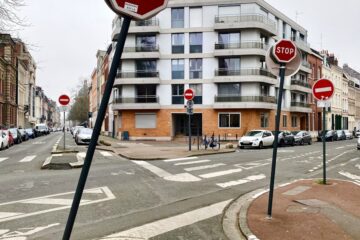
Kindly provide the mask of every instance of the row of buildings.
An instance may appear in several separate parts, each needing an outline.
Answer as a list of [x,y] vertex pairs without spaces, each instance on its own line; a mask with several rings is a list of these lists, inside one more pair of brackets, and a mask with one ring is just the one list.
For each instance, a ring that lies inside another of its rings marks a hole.
[[45,123],[52,127],[58,126],[60,122],[60,115],[57,111],[56,102],[47,97],[41,87],[36,85],[36,64],[25,43],[16,38],[12,38],[10,34],[0,34],[0,127],[14,127],[31,128],[40,123]]
[[[132,22],[127,37],[121,63],[118,67],[115,83],[103,127],[103,132],[115,136],[120,136],[126,131],[133,140],[144,139],[169,140],[188,135],[187,120],[183,95],[185,89],[192,88],[195,92],[195,105],[191,123],[192,131],[204,135],[214,134],[232,138],[239,136],[252,129],[264,129],[273,130],[275,125],[275,112],[279,86],[279,79],[268,71],[265,61],[266,54],[270,46],[280,39],[289,39],[295,42],[302,55],[302,63],[299,71],[296,75],[286,78],[284,88],[281,123],[281,130],[307,130],[315,133],[322,128],[321,110],[312,95],[312,84],[322,77],[332,80],[336,88],[331,107],[327,113],[326,120],[326,129],[360,129],[360,74],[347,65],[339,66],[336,57],[328,52],[314,49],[309,45],[307,30],[263,0],[226,0],[222,1],[210,0],[197,1],[189,0],[169,0],[168,8],[149,20]],[[94,124],[114,53],[116,42],[123,20],[117,16],[113,22],[112,42],[106,50],[97,52],[97,65],[91,75],[91,85],[89,92],[91,118],[90,125]]]

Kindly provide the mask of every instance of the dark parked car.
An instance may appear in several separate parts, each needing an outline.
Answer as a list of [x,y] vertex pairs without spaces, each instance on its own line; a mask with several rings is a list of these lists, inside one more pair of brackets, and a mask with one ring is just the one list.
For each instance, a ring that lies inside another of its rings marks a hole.
[[309,132],[305,131],[296,131],[292,132],[294,135],[296,145],[297,144],[302,145],[307,144],[311,145],[312,143],[312,138]]
[[337,140],[346,140],[346,135],[344,131],[345,130],[337,130],[336,132],[338,137]]
[[[337,132],[333,130],[327,130],[325,136],[325,140],[328,141],[337,141],[338,138],[337,133]],[[322,140],[322,134],[323,134],[321,130],[318,134],[317,139],[320,143]]]
[[[295,142],[295,140],[294,136],[291,132],[287,131],[279,131],[278,140],[278,142],[279,146],[283,146],[288,145],[294,146]],[[275,131],[273,131],[273,134],[275,134]]]
[[29,129],[25,129],[25,130],[29,137],[30,138],[34,139],[36,137],[35,134],[34,130],[31,128],[27,128]]
[[26,141],[30,138],[29,137],[26,131],[24,130],[26,129],[19,129],[19,130],[21,137],[22,141]]
[[11,133],[15,144],[18,144],[22,142],[21,134],[20,133],[18,129],[16,128],[10,128],[9,130]]

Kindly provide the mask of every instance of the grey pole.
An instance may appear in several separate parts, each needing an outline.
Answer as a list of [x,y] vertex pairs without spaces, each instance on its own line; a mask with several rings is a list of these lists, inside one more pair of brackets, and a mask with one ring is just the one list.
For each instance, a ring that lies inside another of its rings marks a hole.
[[278,141],[279,130],[280,120],[281,111],[282,99],[282,95],[284,84],[285,72],[286,68],[286,64],[282,63],[280,65],[280,73],[279,71],[280,79],[280,83],[278,97],[277,108],[277,112],[275,126],[275,135],[273,148],[272,163],[271,172],[270,187],[268,205],[268,218],[272,218],[272,204],[273,200],[274,184],[275,180],[276,162],[277,155]]
[[124,46],[128,32],[131,20],[131,17],[125,16],[122,18],[124,19],[117,43],[116,49],[109,73],[104,92],[94,127],[92,136],[84,162],[80,177],[74,197],[72,205],[67,222],[63,237],[63,240],[69,240],[70,238],[73,227],[83,192],[91,165],[94,153],[98,140],[101,129],[102,122],[103,122],[113,86],[122,54]]
[[189,151],[191,151],[191,115],[189,111],[188,116],[188,123],[189,137]]
[[323,184],[326,184],[326,141],[325,136],[326,138],[325,129],[326,129],[325,126],[326,122],[325,124],[326,119],[325,117],[326,109],[327,108],[323,107],[323,128],[322,126],[323,134],[322,138],[323,144]]
[[63,127],[64,133],[64,142],[63,140],[64,149],[65,151],[65,108],[64,110],[64,121],[63,119],[64,125],[64,129]]

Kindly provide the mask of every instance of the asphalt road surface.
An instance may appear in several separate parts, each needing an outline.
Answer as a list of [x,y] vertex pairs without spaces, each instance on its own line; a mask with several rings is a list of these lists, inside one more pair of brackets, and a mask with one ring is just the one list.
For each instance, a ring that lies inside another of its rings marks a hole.
[[[263,187],[268,187],[270,174],[272,149],[252,150],[244,149],[234,153],[179,159],[172,159],[160,161],[130,161],[108,152],[96,150],[95,156],[72,234],[72,239],[121,239],[192,240],[227,239],[222,230],[221,215],[224,207],[233,199],[244,193]],[[62,170],[40,170],[41,165],[50,154],[54,144],[63,136],[60,132],[52,134],[22,143],[0,153],[0,236],[0,240],[61,239],[70,209],[73,195],[80,175],[80,169]],[[279,148],[276,175],[276,183],[283,183],[302,178],[322,178],[322,146],[320,142],[312,145]],[[343,141],[327,143],[328,178],[337,178],[360,182],[360,158],[355,139]],[[66,141],[73,141],[69,134]],[[86,152],[86,147],[82,146],[81,151]]]

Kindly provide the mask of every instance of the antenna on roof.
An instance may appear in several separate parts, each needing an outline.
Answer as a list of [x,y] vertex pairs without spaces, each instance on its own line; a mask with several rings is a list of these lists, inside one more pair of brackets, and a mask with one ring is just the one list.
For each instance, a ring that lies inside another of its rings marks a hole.
[[298,22],[298,16],[303,14],[303,12],[296,11],[295,14],[296,14],[295,21]]

